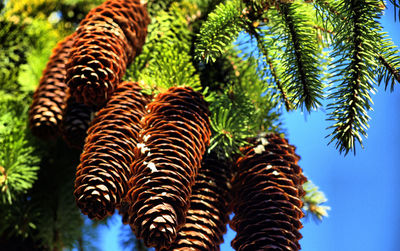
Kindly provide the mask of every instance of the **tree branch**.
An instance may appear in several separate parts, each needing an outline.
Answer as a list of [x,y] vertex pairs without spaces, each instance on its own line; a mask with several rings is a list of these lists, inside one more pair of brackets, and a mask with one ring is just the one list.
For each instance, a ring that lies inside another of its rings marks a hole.
[[268,51],[267,49],[263,43],[262,38],[259,33],[258,33],[254,27],[251,22],[246,22],[247,28],[248,33],[256,39],[259,48],[261,52],[264,56],[270,69],[271,73],[280,93],[285,105],[286,110],[289,111],[293,109],[293,105],[292,104],[288,98],[283,86],[283,85],[279,79],[276,70],[270,57],[269,56]]
[[400,72],[399,70],[394,68],[383,56],[384,55],[379,54],[378,56],[379,60],[385,67],[394,77],[396,80],[397,81],[400,83]]

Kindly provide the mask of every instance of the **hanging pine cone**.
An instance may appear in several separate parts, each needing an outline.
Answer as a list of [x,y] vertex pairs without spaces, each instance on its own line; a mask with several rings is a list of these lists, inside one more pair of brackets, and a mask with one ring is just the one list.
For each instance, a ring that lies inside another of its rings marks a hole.
[[67,83],[71,90],[71,94],[76,98],[77,102],[99,107],[105,104],[125,73],[127,64],[140,52],[147,34],[147,27],[149,20],[145,6],[140,5],[140,1],[132,0],[124,0],[120,1],[110,0],[90,11],[86,17],[81,23],[77,31],[77,35],[71,53],[71,57],[67,65]]
[[223,235],[226,231],[226,226],[229,220],[230,207],[229,207],[231,199],[230,184],[231,172],[230,167],[226,161],[219,160],[216,155],[211,154],[204,157],[202,166],[199,171],[190,199],[190,207],[187,214],[185,223],[179,231],[177,237],[171,247],[164,250],[187,250],[210,251],[215,251],[220,250],[219,244],[223,242]]
[[129,182],[130,189],[126,198],[130,204],[129,213],[129,223],[139,239],[143,238],[146,246],[154,246],[161,248],[170,245],[177,235],[177,230],[184,222],[188,208],[192,185],[200,167],[202,158],[210,139],[209,109],[201,94],[188,87],[173,87],[163,94],[159,94],[153,102],[148,105],[148,113],[141,122],[142,128],[139,144],[135,149],[137,158],[131,167],[133,175]]
[[63,120],[61,126],[61,131],[64,139],[69,146],[82,150],[90,123],[95,110],[84,104],[76,102],[74,96],[69,96],[63,115]]
[[101,107],[107,101],[124,74],[126,68],[127,56],[124,48],[128,47],[126,39],[122,31],[119,27],[111,18],[96,16],[96,19],[86,20],[83,21],[77,31],[77,36],[71,52],[71,57],[67,64],[67,75],[66,79],[72,95],[75,97],[77,102],[93,106]]
[[302,236],[298,230],[303,227],[299,219],[303,217],[301,197],[305,195],[302,186],[306,179],[303,175],[301,169],[297,164],[299,157],[294,153],[295,148],[285,140],[274,134],[269,134],[264,138],[251,141],[252,145],[242,150],[243,156],[236,161],[237,173],[232,182],[235,200],[233,204],[234,217],[230,225],[238,234],[231,243],[236,250],[300,250],[298,241]]
[[140,54],[147,35],[147,27],[150,21],[145,5],[141,4],[141,0],[108,0],[98,7],[90,11],[85,19],[89,19],[93,17],[98,15],[102,16],[111,17],[119,26],[123,31],[129,43],[129,47],[127,48],[128,64],[139,54]]
[[33,96],[33,101],[29,110],[29,125],[32,132],[36,136],[44,139],[55,138],[59,133],[59,127],[62,120],[62,115],[66,104],[67,86],[64,80],[66,72],[65,66],[72,46],[75,34],[72,34],[59,42],[53,50],[42,76],[38,87]]
[[141,93],[141,89],[136,83],[128,82],[123,82],[118,87],[104,108],[100,110],[88,130],[88,134],[81,157],[81,162],[77,169],[74,194],[79,208],[90,218],[101,219],[113,213],[115,208],[119,208],[122,199],[127,191],[127,183],[131,173],[129,166],[134,161],[134,148],[137,144],[137,140],[140,129],[139,123],[145,112],[145,106],[150,101],[149,97]]

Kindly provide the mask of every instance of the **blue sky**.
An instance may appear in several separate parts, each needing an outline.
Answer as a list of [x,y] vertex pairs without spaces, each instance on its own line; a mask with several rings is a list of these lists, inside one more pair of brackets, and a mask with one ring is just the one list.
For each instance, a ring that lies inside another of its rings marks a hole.
[[[301,156],[300,165],[308,177],[325,192],[328,199],[327,203],[332,209],[329,213],[329,217],[322,222],[318,224],[311,220],[305,220],[302,232],[303,238],[300,242],[304,251],[359,251],[397,251],[400,234],[400,215],[398,211],[400,204],[400,197],[398,193],[400,189],[399,147],[400,141],[400,93],[397,87],[392,94],[381,87],[373,97],[375,110],[369,113],[371,118],[368,139],[365,139],[364,149],[358,148],[356,157],[351,154],[347,156],[340,155],[333,145],[326,146],[330,139],[324,137],[329,133],[326,129],[330,124],[325,121],[326,115],[324,111],[320,111],[309,114],[294,112],[284,114],[284,122],[288,132],[289,142],[297,147],[297,153]],[[110,227],[101,227],[101,250],[120,250],[118,237],[120,228],[120,220],[117,215],[111,222]],[[385,29],[393,39],[400,46],[400,22],[394,23],[393,10],[389,9],[382,22]],[[225,237],[225,242],[221,247],[222,251],[234,250],[229,245],[235,234],[230,229]]]

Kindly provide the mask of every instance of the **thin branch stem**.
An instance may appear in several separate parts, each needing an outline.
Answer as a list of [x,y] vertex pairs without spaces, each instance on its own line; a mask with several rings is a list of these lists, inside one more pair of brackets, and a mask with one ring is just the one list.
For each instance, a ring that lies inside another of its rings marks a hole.
[[264,44],[260,35],[256,30],[252,24],[251,22],[246,22],[247,26],[247,30],[251,36],[252,36],[256,39],[258,46],[265,58],[269,67],[274,80],[281,94],[281,96],[284,102],[286,110],[289,111],[291,110],[293,106],[291,102],[289,100],[281,82],[278,77],[276,70],[270,57],[269,56],[268,51]]
[[340,17],[342,20],[346,20],[346,17],[343,17],[332,5],[331,6],[329,2],[321,0],[316,0],[315,3],[319,5],[323,8],[330,12],[331,13],[337,16],[341,16]]
[[378,56],[379,60],[385,67],[394,77],[396,80],[397,81],[400,83],[400,72],[399,70],[394,68],[383,56],[384,55],[379,54]]
[[335,32],[333,30],[327,29],[318,25],[313,25],[312,28],[316,30],[322,30],[320,31],[325,32],[331,34],[335,34]]

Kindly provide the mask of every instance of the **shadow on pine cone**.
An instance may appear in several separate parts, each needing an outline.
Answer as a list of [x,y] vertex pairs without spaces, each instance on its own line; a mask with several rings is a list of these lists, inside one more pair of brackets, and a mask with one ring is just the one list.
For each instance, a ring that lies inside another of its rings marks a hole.
[[201,165],[202,157],[209,143],[210,138],[209,109],[201,94],[188,87],[173,87],[166,92],[158,95],[153,102],[148,105],[148,113],[141,122],[142,128],[140,142],[135,150],[137,158],[132,165],[132,177],[129,182],[130,189],[125,199],[130,204],[129,211],[129,223],[132,229],[136,233],[137,237],[143,239],[146,246],[153,246],[160,248],[169,246],[176,237],[178,228],[184,223],[189,204],[189,200],[191,193],[191,188],[194,184],[194,180]]
[[233,179],[232,185],[234,193],[233,210],[235,215],[231,222],[231,227],[238,233],[232,242],[232,247],[239,251],[268,250],[300,250],[298,240],[302,237],[298,230],[302,228],[300,220],[303,216],[301,197],[305,195],[302,186],[306,179],[297,163],[300,157],[294,153],[295,148],[284,139],[275,134],[269,134],[265,137],[252,140],[251,145],[242,149],[243,156],[238,159],[236,164],[237,174]]
[[69,96],[66,106],[64,110],[62,123],[61,126],[61,132],[65,141],[66,141],[69,146],[77,149],[82,150],[90,123],[94,114],[95,110],[84,104],[76,102],[74,96]]
[[65,80],[66,69],[65,69],[68,58],[73,42],[75,34],[72,34],[59,42],[53,50],[42,76],[38,87],[33,96],[33,100],[29,110],[29,125],[33,134],[38,137],[44,139],[49,139],[56,138],[59,134],[59,129],[62,119],[63,111],[66,105],[67,87]]
[[99,111],[88,130],[88,134],[81,157],[81,162],[77,169],[74,194],[78,206],[84,214],[88,215],[91,219],[103,219],[105,216],[113,214],[115,208],[120,208],[121,200],[125,195],[128,189],[128,180],[131,175],[130,165],[134,159],[134,149],[137,144],[138,135],[140,130],[140,120],[145,114],[145,106],[150,101],[150,97],[141,93],[141,89],[136,83],[128,82],[123,82],[118,87],[104,108]]
[[203,162],[195,181],[190,199],[190,207],[187,214],[185,224],[181,227],[175,240],[169,248],[160,250],[188,250],[211,251],[216,251],[220,250],[219,246],[223,241],[223,235],[226,231],[226,226],[229,220],[231,197],[231,190],[230,186],[231,174],[231,165],[225,160],[219,160],[215,154],[209,154],[204,156]]
[[113,92],[125,73],[126,67],[140,52],[145,41],[147,33],[147,26],[150,22],[145,5],[140,4],[140,0],[108,0],[99,6],[91,10],[81,23],[77,30],[77,35],[71,53],[70,60],[67,65],[67,83],[71,90],[71,94],[75,97],[77,102],[93,106],[100,107],[104,105]]

